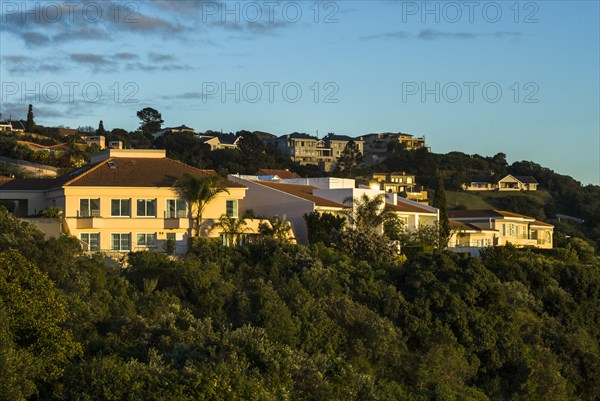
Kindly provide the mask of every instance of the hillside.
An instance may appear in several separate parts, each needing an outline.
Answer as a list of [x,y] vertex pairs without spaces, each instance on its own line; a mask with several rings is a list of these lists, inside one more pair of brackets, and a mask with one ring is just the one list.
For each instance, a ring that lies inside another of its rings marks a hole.
[[0,400],[238,400],[243,401],[440,400],[491,401],[534,400],[596,400],[600,383],[600,264],[588,255],[573,248],[542,252],[509,248],[489,250],[481,260],[443,253],[416,255],[405,262],[383,254],[375,238],[357,244],[306,247],[282,244],[267,238],[240,248],[226,248],[211,240],[198,240],[187,257],[175,258],[150,252],[130,253],[128,269],[118,269],[98,255],[80,255],[78,240],[68,237],[46,241],[37,230],[0,209],[0,322]]

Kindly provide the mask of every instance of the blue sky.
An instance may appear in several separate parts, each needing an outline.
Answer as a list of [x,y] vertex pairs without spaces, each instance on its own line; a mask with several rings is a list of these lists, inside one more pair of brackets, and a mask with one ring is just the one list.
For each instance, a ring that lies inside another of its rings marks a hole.
[[96,126],[101,118],[107,128],[135,129],[139,123],[135,113],[146,106],[160,110],[167,126],[186,124],[198,130],[264,130],[278,135],[297,131],[323,135],[330,132],[355,136],[372,132],[389,131],[425,135],[434,152],[458,151],[488,155],[504,151],[510,161],[532,160],[586,183],[600,184],[600,10],[598,1],[481,2],[477,1],[254,1],[238,2],[188,1],[47,1],[31,2],[0,0],[0,110],[4,117],[25,118],[27,104],[33,103],[37,122],[47,125]]

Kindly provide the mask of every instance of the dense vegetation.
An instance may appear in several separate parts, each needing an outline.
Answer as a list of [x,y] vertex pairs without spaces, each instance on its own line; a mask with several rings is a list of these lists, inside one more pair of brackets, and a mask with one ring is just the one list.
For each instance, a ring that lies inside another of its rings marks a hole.
[[509,400],[596,400],[600,392],[600,266],[593,256],[572,246],[547,252],[506,248],[489,250],[480,260],[447,253],[420,254],[407,260],[373,249],[354,253],[355,246],[365,246],[362,239],[308,247],[287,244],[267,238],[241,248],[228,248],[204,239],[197,239],[189,255],[179,259],[152,253],[131,253],[127,270],[96,256],[81,255],[77,241],[68,237],[45,241],[38,231],[2,210],[0,214],[0,400]]

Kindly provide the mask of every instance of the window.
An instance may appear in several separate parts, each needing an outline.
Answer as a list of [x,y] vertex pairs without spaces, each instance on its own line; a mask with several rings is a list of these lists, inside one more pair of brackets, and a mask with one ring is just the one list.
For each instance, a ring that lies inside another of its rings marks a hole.
[[156,199],[137,199],[137,217],[156,217]]
[[167,233],[166,236],[166,240],[169,241],[174,241],[172,242],[176,241],[176,233]]
[[111,199],[111,217],[131,217],[131,199]]
[[238,201],[236,200],[227,200],[226,203],[226,213],[228,217],[237,218],[238,216]]
[[156,247],[156,233],[138,233],[137,236],[137,246],[144,247]]
[[88,250],[91,251],[99,251],[100,247],[100,234],[98,233],[81,233],[80,236],[80,240],[88,245]]
[[186,204],[185,200],[181,199],[167,199],[166,212],[166,218],[185,218],[187,215]]
[[116,251],[129,251],[131,248],[131,234],[127,233],[112,233],[111,236],[111,250]]
[[100,199],[80,199],[80,204],[79,217],[100,217]]
[[409,178],[406,179],[406,181],[409,185],[410,184],[413,182],[413,179],[409,177]]

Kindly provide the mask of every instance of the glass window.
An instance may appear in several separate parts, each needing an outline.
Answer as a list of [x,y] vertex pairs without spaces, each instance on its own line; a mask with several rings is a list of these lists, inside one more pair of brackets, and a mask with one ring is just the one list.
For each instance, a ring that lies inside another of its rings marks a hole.
[[111,199],[111,216],[116,217],[131,217],[131,199]]
[[238,216],[238,201],[236,200],[227,200],[226,203],[226,213],[228,217],[237,218]]
[[167,199],[166,218],[185,218],[187,214],[186,204],[185,200],[181,199]]
[[111,236],[111,250],[116,251],[129,251],[131,248],[131,234],[127,233],[112,233]]
[[80,236],[80,240],[88,245],[88,250],[91,251],[98,251],[100,248],[100,234],[98,233],[81,233]]
[[156,199],[137,199],[137,217],[156,217]]
[[156,247],[156,233],[138,233],[137,236],[137,245],[141,247]]
[[100,199],[80,199],[80,204],[79,217],[100,217]]

